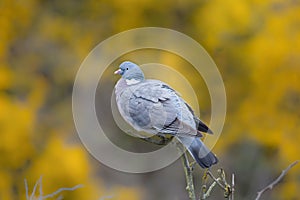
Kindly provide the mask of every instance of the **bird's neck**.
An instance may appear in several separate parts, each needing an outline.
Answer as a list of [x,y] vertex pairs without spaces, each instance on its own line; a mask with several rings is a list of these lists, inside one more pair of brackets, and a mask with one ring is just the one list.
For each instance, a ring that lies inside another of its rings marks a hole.
[[124,93],[124,91],[127,87],[135,85],[143,81],[144,80],[131,79],[127,79],[121,78],[117,83],[115,87],[115,92],[118,97],[119,94],[120,96],[123,91]]
[[125,79],[125,81],[127,85],[128,86],[137,84],[141,82],[143,80],[139,79],[131,78],[133,79]]

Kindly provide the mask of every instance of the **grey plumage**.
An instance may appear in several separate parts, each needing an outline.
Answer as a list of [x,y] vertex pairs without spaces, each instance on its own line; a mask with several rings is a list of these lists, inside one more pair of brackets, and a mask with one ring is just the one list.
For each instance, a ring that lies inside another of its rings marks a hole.
[[121,64],[119,68],[115,73],[123,76],[118,82],[115,87],[116,101],[121,115],[132,127],[138,131],[144,131],[153,134],[169,134],[175,136],[187,149],[192,156],[202,168],[207,168],[219,161],[214,154],[208,150],[208,149],[199,138],[202,132],[213,133],[194,113],[192,109],[180,96],[176,91],[166,84],[158,80],[149,80],[145,79],[142,70],[134,63],[127,61]]

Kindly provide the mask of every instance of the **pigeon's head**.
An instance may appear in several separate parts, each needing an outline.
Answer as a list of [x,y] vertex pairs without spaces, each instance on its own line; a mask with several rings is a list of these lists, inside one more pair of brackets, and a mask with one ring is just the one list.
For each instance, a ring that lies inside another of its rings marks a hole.
[[134,63],[133,63],[129,61],[124,61],[126,62],[121,63],[118,70],[113,73],[118,74],[122,76],[122,78],[127,79],[125,80],[130,80],[134,81],[134,80],[139,82],[143,80],[144,80],[144,75],[142,71],[139,66]]

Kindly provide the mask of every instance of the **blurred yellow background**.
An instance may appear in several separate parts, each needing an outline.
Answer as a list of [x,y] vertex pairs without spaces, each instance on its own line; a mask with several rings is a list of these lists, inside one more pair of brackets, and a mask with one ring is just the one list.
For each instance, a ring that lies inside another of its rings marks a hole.
[[[61,187],[71,187],[82,183],[84,187],[71,192],[63,192],[64,199],[81,199],[92,200],[111,195],[110,199],[134,200],[143,199],[187,199],[184,176],[180,162],[160,171],[141,175],[122,174],[104,166],[94,160],[79,141],[72,119],[71,100],[73,81],[80,64],[93,47],[111,35],[133,28],[145,26],[155,26],[173,29],[188,35],[204,46],[216,63],[223,77],[227,94],[228,108],[226,122],[223,133],[214,150],[220,159],[219,167],[236,174],[236,199],[253,199],[258,191],[275,177],[290,163],[300,158],[300,0],[271,0],[267,1],[249,0],[203,0],[199,1],[185,0],[100,0],[73,1],[45,0],[1,0],[0,5],[0,178],[0,200],[25,199],[24,179],[27,178],[31,191],[35,182],[42,175],[44,193],[48,194]],[[287,175],[284,182],[266,195],[266,199],[300,199],[300,167],[296,166]],[[199,104],[204,112],[203,117],[206,122],[209,117],[210,100],[205,96],[199,94]],[[175,57],[169,56],[163,59],[165,64],[178,64]],[[201,91],[201,86],[197,86],[199,80],[194,78],[190,81]],[[221,199],[223,194],[215,192],[215,199]],[[112,81],[118,80],[113,76]]]

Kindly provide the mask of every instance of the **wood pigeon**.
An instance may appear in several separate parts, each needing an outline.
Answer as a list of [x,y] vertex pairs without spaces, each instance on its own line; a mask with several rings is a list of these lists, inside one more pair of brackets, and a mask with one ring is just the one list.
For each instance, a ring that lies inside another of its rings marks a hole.
[[185,147],[198,164],[203,168],[208,168],[217,163],[218,161],[217,157],[209,150],[199,138],[202,136],[201,132],[212,134],[212,132],[194,113],[191,107],[182,99],[178,93],[164,82],[157,80],[151,80],[145,79],[143,72],[137,64],[127,61],[120,64],[119,69],[114,73],[122,76],[115,87],[116,100],[119,112],[126,122],[130,124],[136,131],[144,131],[151,134],[162,134],[171,135],[177,138]]

